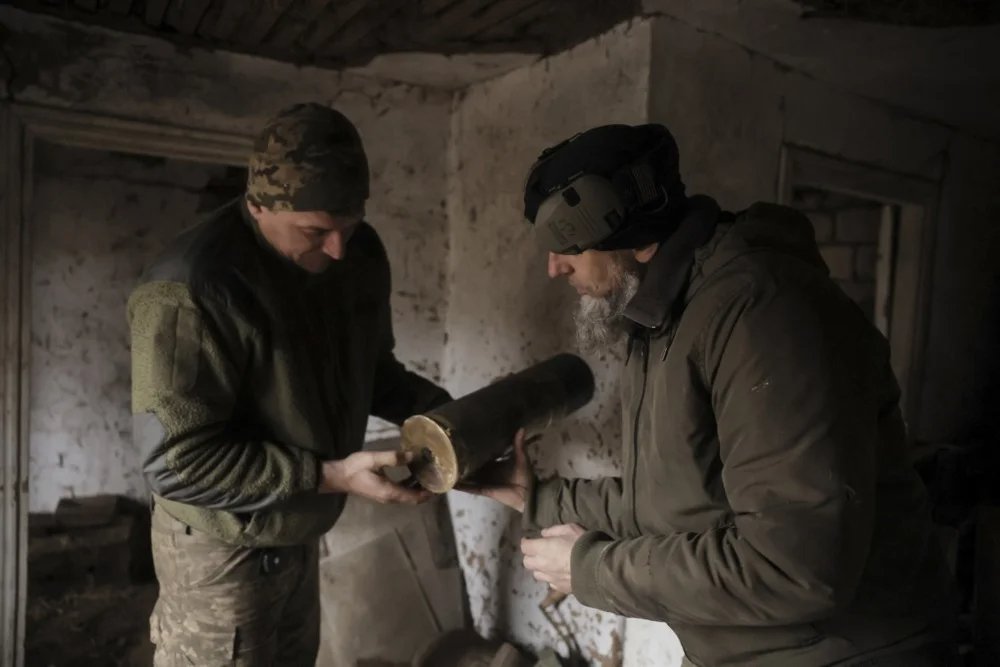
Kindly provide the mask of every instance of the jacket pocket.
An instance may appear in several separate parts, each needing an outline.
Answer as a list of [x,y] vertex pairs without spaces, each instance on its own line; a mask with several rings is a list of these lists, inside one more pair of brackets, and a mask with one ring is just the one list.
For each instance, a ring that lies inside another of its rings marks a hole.
[[157,577],[162,587],[178,590],[207,587],[222,584],[238,585],[253,582],[260,577],[260,550],[244,546],[229,544],[188,526],[159,508],[154,508],[152,531],[152,545]]
[[164,604],[161,598],[156,605],[150,619],[150,639],[155,647],[154,664],[160,667],[189,667],[193,665],[235,665],[237,653],[237,628],[220,624],[207,622],[202,613],[193,613],[183,605],[173,610],[171,604]]

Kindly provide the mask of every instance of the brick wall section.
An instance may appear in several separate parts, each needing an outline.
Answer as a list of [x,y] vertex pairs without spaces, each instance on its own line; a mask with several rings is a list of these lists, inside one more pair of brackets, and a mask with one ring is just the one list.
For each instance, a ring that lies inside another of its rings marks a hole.
[[876,268],[882,208],[878,202],[860,199],[812,188],[801,188],[794,192],[793,205],[808,216],[813,225],[819,249],[833,277],[840,287],[873,319],[876,287]]

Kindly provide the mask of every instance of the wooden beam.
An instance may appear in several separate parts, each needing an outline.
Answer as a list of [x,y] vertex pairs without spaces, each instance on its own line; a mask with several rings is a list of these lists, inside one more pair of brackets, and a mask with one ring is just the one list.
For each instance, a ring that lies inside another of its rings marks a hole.
[[124,16],[130,13],[133,2],[133,0],[109,0],[108,7],[111,12],[115,14]]
[[422,0],[418,5],[420,15],[428,17],[433,17],[455,8],[457,5],[479,3],[480,0]]
[[253,137],[169,126],[159,123],[148,123],[68,110],[18,105],[15,110],[32,136],[61,145],[154,156],[212,164],[244,166],[252,148]]
[[388,44],[392,46],[393,42],[385,40],[382,30],[385,26],[396,22],[396,16],[399,24],[407,24],[405,8],[392,0],[372,0],[363,14],[357,15],[321,47],[317,51],[318,55],[335,57],[346,60],[350,59],[351,51],[358,49],[362,45],[366,45],[377,52],[379,44]]
[[489,28],[514,17],[519,13],[535,5],[548,2],[548,0],[496,0],[488,4],[480,3],[468,3],[462,6],[460,11],[452,11],[428,21],[419,30],[415,30],[414,39],[423,44],[432,45],[443,40],[454,41],[462,41],[485,29]]
[[[166,23],[184,35],[194,35],[213,0],[174,0],[171,4],[165,17]],[[227,0],[214,0],[221,3]]]
[[552,4],[550,0],[502,0],[490,6],[480,13],[473,16],[467,23],[462,26],[462,30],[470,36],[474,36],[488,29],[503,25],[511,25],[522,20],[522,17],[529,13],[534,12],[533,16],[549,13]]
[[71,498],[65,497],[60,499],[53,515],[54,524],[61,528],[102,526],[110,524],[119,513],[124,505],[121,496],[110,494],[99,494],[99,495]]
[[28,459],[22,436],[22,402],[27,401],[24,377],[27,363],[23,354],[24,308],[21,300],[28,291],[24,288],[26,233],[22,221],[27,202],[31,176],[29,135],[9,104],[0,104],[0,666],[23,665],[24,612],[26,604],[27,532],[27,481]]
[[157,29],[162,24],[164,16],[167,10],[170,0],[147,0],[144,19],[147,24]]
[[248,0],[215,0],[197,30],[198,35],[208,39],[224,41],[230,41],[235,33],[243,17],[247,12],[248,8],[254,5]]
[[540,38],[551,32],[551,25],[561,25],[561,21],[568,21],[572,20],[570,13],[564,9],[560,12],[549,3],[542,2],[527,8],[511,18],[476,31],[472,36],[476,41],[499,41],[522,38],[528,36],[535,36]]
[[245,17],[239,30],[235,35],[235,39],[238,43],[249,46],[261,43],[282,16],[289,8],[295,0],[269,0],[255,12]]
[[290,50],[301,36],[308,31],[313,24],[321,15],[331,0],[296,0],[278,20],[277,23],[265,38],[264,43],[276,50]]
[[306,52],[317,52],[327,44],[331,38],[344,28],[346,24],[365,12],[365,6],[369,0],[346,0],[329,7],[312,25],[310,30],[303,34],[299,42]]

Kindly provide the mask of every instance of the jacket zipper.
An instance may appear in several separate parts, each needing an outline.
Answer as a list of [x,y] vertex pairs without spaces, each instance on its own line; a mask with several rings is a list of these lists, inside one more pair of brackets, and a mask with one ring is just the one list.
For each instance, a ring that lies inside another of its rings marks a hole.
[[634,534],[639,535],[639,530],[636,506],[636,480],[639,448],[638,437],[638,432],[640,417],[645,397],[648,374],[648,365],[650,346],[648,334],[643,334],[637,338],[639,355],[642,365],[642,381],[639,398],[633,420],[633,430],[631,447],[632,451],[630,494],[630,513]]

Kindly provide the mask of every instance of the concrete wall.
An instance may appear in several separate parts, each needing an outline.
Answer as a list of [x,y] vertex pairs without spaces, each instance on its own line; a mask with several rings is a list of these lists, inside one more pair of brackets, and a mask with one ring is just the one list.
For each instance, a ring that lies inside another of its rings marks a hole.
[[[547,280],[545,254],[536,246],[521,212],[524,178],[541,149],[596,124],[643,122],[646,116],[650,25],[640,22],[619,27],[570,51],[466,90],[456,103],[453,116],[448,206],[451,234],[445,377],[449,390],[464,395],[495,378],[561,351],[572,351],[571,311],[576,298],[566,284]],[[453,519],[477,629],[488,636],[509,636],[530,646],[560,645],[557,637],[537,607],[546,589],[531,579],[521,567],[519,518],[487,500],[452,494]],[[588,358],[599,379],[596,400],[575,417],[550,430],[531,454],[542,474],[597,476],[615,472],[619,461],[620,431],[616,376],[620,360],[615,354]],[[561,607],[593,664],[610,664],[621,655],[622,621],[614,616],[587,609],[570,599]]]

